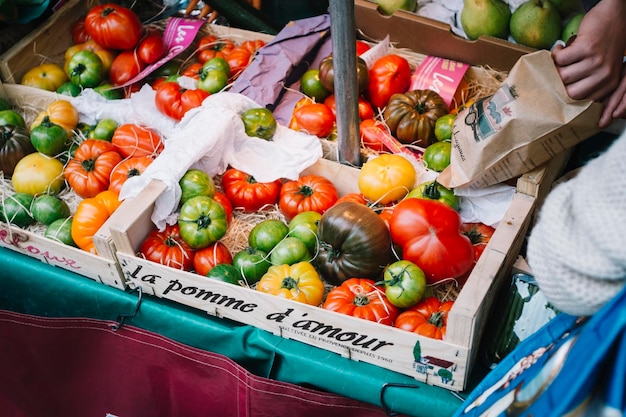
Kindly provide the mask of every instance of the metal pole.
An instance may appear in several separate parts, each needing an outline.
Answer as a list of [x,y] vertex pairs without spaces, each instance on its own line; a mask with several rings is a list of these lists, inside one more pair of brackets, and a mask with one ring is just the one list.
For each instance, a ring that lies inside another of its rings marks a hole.
[[356,41],[356,31],[354,13],[354,0],[329,0],[329,7],[333,54],[334,91],[336,103],[338,146],[338,162],[356,166],[360,166],[360,147],[358,107],[358,95]]

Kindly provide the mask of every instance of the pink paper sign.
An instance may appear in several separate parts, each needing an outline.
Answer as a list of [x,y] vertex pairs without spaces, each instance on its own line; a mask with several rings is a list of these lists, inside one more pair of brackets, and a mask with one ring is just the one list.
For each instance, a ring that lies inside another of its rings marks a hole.
[[124,87],[135,83],[141,80],[158,68],[178,55],[191,45],[200,29],[205,22],[199,19],[181,18],[171,18],[168,22],[163,35],[163,40],[168,52],[165,56],[155,63],[148,66],[136,76],[124,84],[118,87]]
[[429,89],[438,93],[449,107],[453,102],[454,96],[470,64],[458,62],[453,60],[430,56],[427,56],[413,74],[411,79],[410,90],[419,90]]

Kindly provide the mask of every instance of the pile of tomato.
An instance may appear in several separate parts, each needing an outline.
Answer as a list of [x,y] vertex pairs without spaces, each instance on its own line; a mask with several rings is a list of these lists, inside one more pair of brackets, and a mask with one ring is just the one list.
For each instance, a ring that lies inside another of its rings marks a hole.
[[[321,175],[303,175],[296,180],[278,180],[260,183],[243,171],[231,167],[215,179],[196,169],[189,170],[180,181],[182,193],[178,221],[161,231],[155,228],[140,245],[138,256],[174,268],[342,313],[438,338],[445,334],[446,317],[454,301],[441,301],[430,291],[435,285],[453,280],[462,285],[494,232],[494,228],[481,224],[462,223],[459,213],[444,202],[421,197],[407,197],[408,190],[397,194],[385,204],[371,200],[368,195],[396,188],[396,180],[406,181],[408,167],[396,155],[381,155],[380,160],[373,159],[380,169],[361,170],[358,192],[340,196],[332,181]],[[246,244],[239,248],[226,244],[233,221],[240,221],[248,213],[266,214],[249,221],[255,222],[245,238]]]
[[[140,80],[133,82],[147,67],[162,60],[168,54],[168,47],[165,43],[162,28],[157,24],[144,26],[133,10],[117,4],[105,3],[91,7],[85,16],[74,22],[71,28],[73,44],[66,49],[63,64],[46,62],[31,69],[21,78],[22,84],[77,97],[85,88],[91,88],[109,99],[123,98],[136,91],[145,84],[150,84],[157,91],[156,106],[164,114],[178,121],[190,109],[198,106],[209,95],[223,90],[248,66],[256,51],[266,43],[260,39],[246,40],[240,43],[212,35],[201,35],[194,43],[185,60],[172,59],[162,64]],[[184,87],[178,83],[179,76],[186,76],[195,80],[195,88]]]

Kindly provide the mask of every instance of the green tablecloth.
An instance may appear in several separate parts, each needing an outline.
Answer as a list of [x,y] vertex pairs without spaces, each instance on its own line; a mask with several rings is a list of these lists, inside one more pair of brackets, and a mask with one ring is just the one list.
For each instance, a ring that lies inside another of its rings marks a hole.
[[[95,281],[4,248],[0,248],[0,270],[4,271],[0,278],[0,309],[46,317],[83,317],[105,320],[116,320],[121,315],[137,315],[124,319],[124,323],[157,333],[181,343],[229,357],[255,374],[277,380],[330,392],[383,407],[394,412],[418,417],[451,416],[461,403],[460,399],[448,390],[421,383],[409,377],[368,364],[347,359],[328,351],[277,336],[253,327],[209,316],[200,311],[144,294],[137,310],[138,291],[126,292],[100,284]],[[471,385],[475,385],[480,375],[473,378]],[[381,403],[381,392],[384,388],[384,395]]]

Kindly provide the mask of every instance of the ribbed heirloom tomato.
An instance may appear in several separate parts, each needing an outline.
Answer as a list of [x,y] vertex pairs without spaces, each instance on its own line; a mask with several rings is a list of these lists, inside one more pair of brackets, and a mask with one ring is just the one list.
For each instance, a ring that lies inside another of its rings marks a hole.
[[[155,103],[158,110],[162,113],[177,121],[181,120],[187,111],[201,105],[204,99],[211,94],[203,89],[187,89],[181,86],[176,81],[166,81],[160,84],[156,90]],[[198,73],[197,77],[201,76]]]
[[455,302],[449,301],[442,302],[435,297],[427,297],[427,298],[399,314],[395,321],[394,326],[395,327],[435,339],[444,339],[446,332],[448,315]]
[[225,171],[222,177],[222,187],[225,194],[235,208],[241,208],[246,212],[254,212],[266,206],[277,203],[282,183],[279,179],[268,183],[257,182],[254,177],[240,170],[230,168]]
[[118,127],[113,134],[111,141],[115,148],[124,158],[146,156],[156,157],[164,148],[160,135],[151,128],[133,123],[125,123]]
[[118,199],[117,194],[109,190],[104,190],[93,197],[82,200],[79,204],[73,217],[72,226],[72,237],[77,246],[86,251],[93,253],[97,252],[93,241],[93,237],[110,216],[117,210],[121,203]]
[[424,271],[429,284],[433,284],[446,279],[454,279],[466,273],[472,265],[474,258],[472,244],[468,237],[461,233],[461,219],[459,213],[443,202],[427,199],[409,198],[403,200],[395,206],[389,224],[393,243],[402,247],[402,258],[413,262]]
[[322,306],[325,309],[386,325],[392,325],[397,316],[399,311],[386,297],[383,289],[375,284],[374,280],[362,278],[350,278],[338,286],[330,290]]
[[121,50],[130,49],[134,48],[138,43],[141,37],[143,30],[143,25],[137,14],[132,10],[120,5],[112,3],[107,3],[92,7],[88,12],[85,18],[85,29],[94,41],[100,45],[106,48]]
[[140,246],[138,251],[141,256],[146,259],[170,267],[186,271],[190,271],[192,267],[194,256],[194,251],[181,237],[178,224],[170,225],[168,224],[163,231],[154,228],[143,241]]
[[122,161],[122,156],[116,151],[115,147],[112,143],[95,139],[87,139],[79,145],[74,154],[74,157],[70,159],[65,167],[64,172],[65,179],[71,187],[80,197],[87,198],[94,197],[99,193],[108,189],[110,182],[110,177],[111,173],[117,164]]
[[152,157],[144,156],[138,157],[131,157],[120,162],[111,172],[110,179],[109,190],[113,191],[119,194],[123,186],[128,179],[135,176],[141,175],[154,160]]
[[279,198],[279,207],[284,216],[289,220],[298,214],[307,211],[314,211],[322,214],[332,206],[334,205],[338,198],[338,192],[335,186],[331,181],[324,177],[319,175],[304,175],[298,179],[285,182],[282,186]]
[[322,300],[324,292],[324,284],[316,269],[308,262],[304,261],[289,265],[285,264],[271,266],[258,283],[257,290],[265,293],[315,306],[319,305]]

